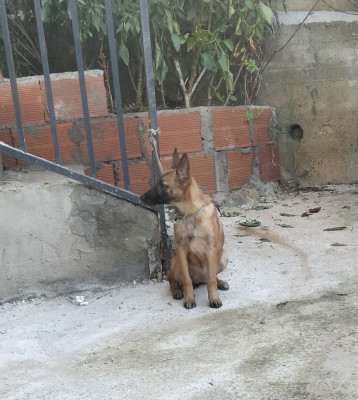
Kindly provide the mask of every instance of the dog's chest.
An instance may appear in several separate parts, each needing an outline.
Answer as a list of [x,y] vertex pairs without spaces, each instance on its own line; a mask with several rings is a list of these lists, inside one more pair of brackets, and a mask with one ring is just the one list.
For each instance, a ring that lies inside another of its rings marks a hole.
[[190,251],[197,254],[203,253],[207,250],[208,236],[208,232],[205,230],[203,230],[200,224],[195,218],[186,218],[181,220],[177,221],[175,228],[175,236],[176,242],[178,246],[184,246]]

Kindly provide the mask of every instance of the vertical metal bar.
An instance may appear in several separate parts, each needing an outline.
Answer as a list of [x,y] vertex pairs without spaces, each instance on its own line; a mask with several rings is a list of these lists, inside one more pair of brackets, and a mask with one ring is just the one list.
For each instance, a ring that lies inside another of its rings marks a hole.
[[7,20],[7,15],[6,11],[5,0],[0,0],[0,19],[3,35],[4,44],[7,64],[10,80],[11,89],[17,127],[19,135],[20,146],[23,151],[26,151],[26,142],[24,132],[20,105],[18,92],[15,71],[14,63],[12,54],[10,38]]
[[112,5],[111,0],[105,0],[105,6],[107,23],[108,37],[109,46],[110,52],[112,75],[115,99],[116,112],[117,116],[117,125],[119,136],[121,155],[121,159],[124,182],[124,186],[126,190],[130,190],[130,185],[127,154],[125,134],[123,118],[123,114],[122,103],[119,78],[117,57],[116,52],[116,45],[114,32],[113,21]]
[[[142,29],[142,37],[144,54],[145,64],[146,81],[148,104],[148,109],[150,124],[150,128],[156,130],[158,129],[157,123],[156,104],[155,90],[153,69],[152,56],[151,42],[149,22],[148,1],[146,0],[140,0],[141,23]],[[160,178],[160,173],[157,162],[153,154],[153,167],[154,183]],[[159,143],[158,137],[156,139],[158,156],[160,156]]]
[[[158,129],[157,122],[156,103],[154,80],[151,43],[149,21],[148,0],[140,0],[141,25],[142,27],[142,37],[144,53],[146,78],[148,105],[148,109],[150,124],[150,128],[156,130]],[[165,219],[165,211],[164,206],[160,206],[158,209],[162,242],[162,251],[163,253],[162,257],[164,260],[168,258],[168,238]],[[160,177],[160,172],[154,155],[153,153],[152,160],[154,181],[157,181]],[[157,147],[158,157],[160,157],[159,145],[159,141],[157,137]]]
[[56,123],[56,118],[53,99],[52,88],[51,84],[49,67],[48,62],[47,50],[41,14],[40,0],[34,0],[34,5],[37,27],[41,54],[44,77],[46,92],[47,102],[50,119],[52,135],[55,158],[57,164],[61,164],[60,147],[59,149],[58,135]]
[[83,113],[84,119],[84,124],[86,135],[87,147],[90,165],[90,171],[92,177],[96,177],[96,168],[94,156],[92,136],[91,133],[90,120],[85,80],[82,52],[78,19],[77,9],[76,4],[76,0],[69,0],[69,7],[71,15],[75,49],[77,64],[80,87],[81,96]]

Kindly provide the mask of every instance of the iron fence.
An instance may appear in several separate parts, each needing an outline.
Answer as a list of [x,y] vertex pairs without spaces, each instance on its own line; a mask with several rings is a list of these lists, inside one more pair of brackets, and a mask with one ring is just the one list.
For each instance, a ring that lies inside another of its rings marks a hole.
[[[74,42],[82,105],[83,116],[90,170],[90,176],[83,175],[66,167],[62,164],[56,123],[56,118],[48,59],[46,41],[41,13],[41,7],[40,0],[33,0],[43,71],[55,158],[55,163],[29,153],[27,149],[17,85],[10,35],[8,25],[5,0],[0,0],[0,19],[3,37],[6,59],[19,138],[20,149],[14,148],[0,141],[0,163],[2,153],[62,175],[123,199],[137,205],[154,210],[159,213],[162,238],[165,242],[167,236],[166,232],[164,206],[153,208],[143,203],[138,195],[131,192],[123,117],[118,61],[116,50],[116,42],[113,23],[112,0],[104,0],[113,85],[121,156],[121,162],[124,184],[124,189],[101,181],[96,178],[96,166],[93,145],[84,69],[76,0],[69,0],[68,5],[71,16]],[[150,130],[157,131],[156,103],[152,59],[152,54],[147,0],[140,0],[140,9],[147,89]],[[153,172],[154,182],[159,178],[159,170],[153,153]],[[157,150],[159,155],[159,144],[157,139]]]

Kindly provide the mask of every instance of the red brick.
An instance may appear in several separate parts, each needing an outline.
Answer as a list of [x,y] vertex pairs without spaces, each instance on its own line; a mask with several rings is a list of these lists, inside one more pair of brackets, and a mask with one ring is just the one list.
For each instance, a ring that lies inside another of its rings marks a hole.
[[230,108],[215,109],[211,111],[212,115],[212,121],[214,130],[215,146],[215,150],[222,150],[237,147],[251,147],[251,141],[249,135],[249,126],[247,122],[245,122],[245,115],[247,111],[247,107],[234,107]]
[[228,173],[229,189],[232,190],[240,189],[244,184],[248,183],[251,175],[251,171],[253,156],[252,152],[247,153],[243,153],[238,150],[227,151],[227,165]]
[[[206,156],[202,155],[189,155],[190,165],[191,169],[191,173],[203,191],[207,193],[215,193],[216,191],[215,174],[214,159],[213,155]],[[164,171],[170,170],[172,165],[172,157],[167,157],[162,160],[162,164]]]
[[115,183],[114,176],[114,172],[113,165],[111,164],[106,164],[102,166],[97,170],[96,175],[97,179],[101,180],[107,183],[114,185]]
[[259,167],[261,180],[264,182],[276,181],[280,180],[280,172],[279,159],[278,148],[273,145],[269,145],[259,149]]
[[272,143],[272,138],[269,137],[274,133],[269,130],[273,130],[274,126],[272,122],[272,110],[269,108],[254,109],[251,111],[255,117],[256,113],[258,116],[253,118],[253,128],[254,126],[253,133],[254,131],[253,138],[253,143],[252,141],[253,146]]
[[129,166],[129,171],[131,191],[137,194],[142,194],[147,191],[150,187],[150,182],[152,175],[152,173],[149,167],[145,161],[138,162],[132,162]]
[[[202,146],[200,124],[200,115],[198,112],[176,111],[166,111],[162,113],[158,113],[158,126],[160,130],[159,141],[161,155],[167,155],[172,154],[175,147],[176,147],[179,153],[200,152],[202,151]],[[143,115],[141,119],[147,130],[149,129],[149,120],[147,115]],[[145,135],[145,140],[146,148],[149,149],[147,141],[147,135]]]
[[[61,78],[61,74],[57,74],[52,77],[51,82],[56,118],[62,120],[83,118],[82,104],[78,77],[69,78],[65,73]],[[90,117],[108,116],[108,111],[106,93],[102,76],[93,76],[86,74],[85,78],[89,113]],[[41,95],[47,111],[47,103],[46,90],[44,81],[41,81]],[[46,110],[46,121],[49,121],[49,115]]]
[[[40,124],[45,122],[44,115],[44,109],[40,92],[40,85],[38,81],[31,80],[27,82],[21,80],[17,80],[18,93],[21,110],[22,121],[24,125],[33,124]],[[16,126],[16,120],[11,91],[10,83],[8,81],[0,83],[0,127],[5,126]]]
[[[100,118],[102,119],[91,120],[91,132],[95,158],[96,162],[106,162],[110,161],[121,160],[121,155],[120,144],[117,126],[117,122],[116,118]],[[139,139],[137,133],[137,119],[124,121],[125,136],[126,140],[127,158],[138,158],[142,156]],[[83,156],[83,161],[88,162],[88,155],[86,141],[86,133],[82,122],[80,128],[83,135],[84,139],[80,144]]]
[[[51,126],[47,124],[48,125],[27,127],[24,128],[27,151],[32,154],[43,158],[50,161],[55,161],[55,155],[54,151]],[[60,149],[60,154],[62,162],[66,163],[73,162],[74,160],[71,155],[71,153],[75,145],[69,138],[68,129],[72,127],[72,123],[65,123],[63,124],[58,124],[57,127],[58,138]],[[17,145],[18,145],[18,134],[17,130],[13,130],[13,136]]]

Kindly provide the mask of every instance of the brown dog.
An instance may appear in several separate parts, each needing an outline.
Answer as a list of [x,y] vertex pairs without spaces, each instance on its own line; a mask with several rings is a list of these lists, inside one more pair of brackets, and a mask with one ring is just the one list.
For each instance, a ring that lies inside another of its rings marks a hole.
[[218,295],[217,289],[228,290],[229,286],[226,282],[218,279],[216,275],[226,267],[228,261],[226,252],[223,248],[224,242],[224,235],[222,226],[217,216],[217,210],[210,198],[201,191],[191,174],[188,156],[185,154],[180,158],[175,148],[173,156],[172,170],[165,173],[154,187],[141,196],[142,200],[149,204],[170,204],[175,207],[177,215],[174,231],[176,243],[176,251],[171,261],[171,265],[167,276],[174,299],[180,299],[184,297],[184,305],[188,310],[196,306],[193,290],[193,285],[206,283],[207,287],[210,307],[217,308],[221,307],[222,303]]

